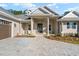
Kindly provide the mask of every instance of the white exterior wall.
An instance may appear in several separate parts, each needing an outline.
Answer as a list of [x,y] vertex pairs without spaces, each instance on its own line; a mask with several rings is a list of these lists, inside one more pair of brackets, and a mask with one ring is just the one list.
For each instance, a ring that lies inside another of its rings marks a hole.
[[[17,22],[12,21],[11,28],[11,37],[14,37],[18,35],[19,31],[19,23]],[[17,26],[14,25],[15,23],[16,25]]]
[[23,35],[24,33],[24,31],[22,27],[22,24],[19,22],[12,21],[11,28],[11,37],[14,37],[18,35]]
[[61,25],[62,23],[61,27],[62,25],[62,32],[61,30],[62,35],[64,33],[77,33],[77,28],[78,24],[77,24],[75,29],[69,28],[68,30],[67,26],[67,22],[62,22]]
[[[14,36],[20,35],[24,35],[25,34],[25,30],[23,29],[23,24],[19,22],[14,22],[15,25],[16,23],[16,27],[14,26],[13,30],[14,28]],[[27,25],[24,25],[25,26]],[[26,28],[27,28],[28,27],[26,27]]]
[[20,31],[19,27],[19,23],[18,22],[14,22],[13,27],[13,32],[14,36],[17,36],[19,33],[19,29]]
[[24,33],[23,24],[20,22],[18,26],[19,26],[19,35],[23,35]]

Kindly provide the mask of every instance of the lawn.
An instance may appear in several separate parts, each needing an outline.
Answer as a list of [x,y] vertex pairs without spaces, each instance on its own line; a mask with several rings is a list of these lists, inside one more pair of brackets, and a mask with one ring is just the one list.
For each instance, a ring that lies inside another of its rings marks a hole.
[[51,36],[46,37],[52,40],[55,40],[64,42],[68,43],[79,44],[79,37],[71,37],[65,36],[63,37],[59,36],[55,36],[49,35]]

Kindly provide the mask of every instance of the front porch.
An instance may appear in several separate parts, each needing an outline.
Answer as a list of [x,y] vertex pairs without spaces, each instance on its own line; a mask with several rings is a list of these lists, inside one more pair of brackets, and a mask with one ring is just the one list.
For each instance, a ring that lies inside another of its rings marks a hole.
[[30,22],[26,23],[27,22],[22,23],[22,25],[24,28],[24,35],[34,35],[35,36],[40,35],[44,35],[49,36],[51,34],[57,34],[58,29],[57,26],[56,17],[42,16],[32,16],[30,20]]

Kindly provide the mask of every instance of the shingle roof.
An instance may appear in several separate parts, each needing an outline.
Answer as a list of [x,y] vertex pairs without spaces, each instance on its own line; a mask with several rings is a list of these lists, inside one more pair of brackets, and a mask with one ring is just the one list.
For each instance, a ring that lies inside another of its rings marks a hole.
[[[13,14],[10,12],[8,10],[4,9],[4,8],[0,7],[0,12],[3,12],[3,13],[1,13],[1,15],[5,16],[5,17],[8,17],[13,19],[17,21],[19,21],[18,18]],[[10,16],[7,16],[10,15]],[[12,16],[12,17],[11,17]]]
[[[64,15],[60,17],[58,21],[79,21],[79,12],[75,11],[70,11]],[[65,16],[70,13],[71,12],[77,16],[78,17],[68,17],[62,18]]]
[[63,17],[69,13],[71,12],[77,16],[79,17],[79,12],[75,11],[70,11],[64,15],[61,16]]
[[50,14],[49,13],[41,8],[38,8],[39,10],[46,14]]
[[26,20],[30,19],[30,17],[24,14],[20,14],[22,15],[16,15],[16,17],[22,19],[22,20]]
[[[21,15],[15,15],[10,12],[7,10],[1,7],[0,7],[0,11],[5,12],[7,14],[11,16],[8,16],[6,15],[6,17],[9,17],[12,16],[12,18],[17,18],[15,20],[18,20],[19,21],[19,18],[22,21],[22,20],[27,20],[30,19],[30,16],[29,15],[21,14]],[[40,11],[42,11],[44,14],[50,14],[50,13],[55,15],[59,15],[56,12],[53,11],[47,7],[45,6],[41,8],[38,8]],[[3,16],[4,16],[4,13]],[[45,8],[43,9],[43,8]],[[49,12],[51,12],[49,13]],[[45,10],[44,10],[45,9]],[[36,11],[36,10],[35,10]],[[32,13],[31,14],[32,14]]]
[[43,13],[46,14],[50,14],[58,16],[60,14],[57,14],[57,13],[53,11],[49,8],[46,6],[42,7],[40,7],[35,10],[32,12],[30,13],[32,14],[38,10],[39,10]]
[[13,16],[16,16],[7,10],[1,7],[0,6],[0,11],[2,11]]
[[43,7],[46,9],[50,12],[56,15],[60,15],[46,6]]
[[79,17],[79,12],[75,11],[72,12]]

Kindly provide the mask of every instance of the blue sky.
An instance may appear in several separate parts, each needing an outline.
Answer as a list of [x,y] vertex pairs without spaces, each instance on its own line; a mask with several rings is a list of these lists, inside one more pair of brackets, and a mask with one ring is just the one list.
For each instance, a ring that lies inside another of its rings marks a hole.
[[57,12],[58,13],[63,14],[65,11],[70,10],[74,10],[79,11],[79,3],[0,3],[0,7],[2,7],[6,9],[22,10],[29,9],[33,10],[39,7],[47,6],[51,9]]

